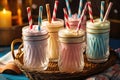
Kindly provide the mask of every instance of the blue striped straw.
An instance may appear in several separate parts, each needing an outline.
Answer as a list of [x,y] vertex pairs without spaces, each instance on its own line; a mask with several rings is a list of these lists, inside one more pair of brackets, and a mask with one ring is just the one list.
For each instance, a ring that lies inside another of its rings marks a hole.
[[42,18],[43,6],[41,6],[40,5],[39,10],[38,23],[38,30],[40,31],[41,30]]
[[100,20],[103,21],[104,11],[104,6],[105,2],[103,1],[101,1],[101,5],[100,16]]
[[64,0],[66,1],[67,10],[68,8],[69,17],[73,17],[72,16],[70,7],[69,2],[68,0]]
[[78,18],[80,18],[82,10],[83,2],[83,0],[80,0],[79,4],[78,13]]

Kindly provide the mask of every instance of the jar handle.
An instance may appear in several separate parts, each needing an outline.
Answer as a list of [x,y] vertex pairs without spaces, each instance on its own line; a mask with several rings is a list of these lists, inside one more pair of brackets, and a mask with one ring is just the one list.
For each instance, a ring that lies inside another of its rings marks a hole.
[[12,41],[11,46],[11,52],[14,60],[15,59],[16,59],[20,57],[21,55],[21,51],[22,53],[21,49],[23,46],[23,44],[20,45],[18,49],[18,53],[15,57],[14,50],[14,45],[17,43],[21,42],[22,44],[22,39],[16,39]]

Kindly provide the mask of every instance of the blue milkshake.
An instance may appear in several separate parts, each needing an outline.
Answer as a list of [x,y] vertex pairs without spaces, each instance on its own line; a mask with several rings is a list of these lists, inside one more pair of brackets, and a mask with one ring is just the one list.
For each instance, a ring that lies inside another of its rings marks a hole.
[[95,63],[101,63],[107,61],[110,53],[109,52],[109,38],[110,26],[110,22],[106,20],[105,22],[101,22],[100,19],[95,19],[93,24],[91,21],[87,21],[87,26],[86,24],[87,30],[86,28],[87,34],[87,41],[86,54],[88,61]]

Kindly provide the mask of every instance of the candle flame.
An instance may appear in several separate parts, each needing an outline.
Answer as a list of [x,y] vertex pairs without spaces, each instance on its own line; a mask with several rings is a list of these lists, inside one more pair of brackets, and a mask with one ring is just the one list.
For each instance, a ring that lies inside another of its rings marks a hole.
[[3,13],[6,13],[6,11],[7,10],[3,9]]

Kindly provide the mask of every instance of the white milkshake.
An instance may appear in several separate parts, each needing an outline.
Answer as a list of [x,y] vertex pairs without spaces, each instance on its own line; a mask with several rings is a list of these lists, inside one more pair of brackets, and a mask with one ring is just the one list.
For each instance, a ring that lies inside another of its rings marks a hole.
[[49,57],[51,61],[57,61],[58,59],[59,52],[58,43],[58,31],[63,28],[64,28],[64,21],[61,19],[56,19],[56,20],[50,23],[46,20],[43,20],[42,25],[43,27],[41,28],[44,28],[48,31],[50,36],[48,40],[48,49]]
[[24,27],[22,30],[23,46],[24,44],[23,50],[24,48],[23,53],[24,51],[23,63],[24,61],[24,66],[31,69],[32,70],[41,71],[47,69],[48,64],[49,60],[47,46],[48,45],[47,40],[49,36],[48,37],[48,32],[44,29],[40,29],[42,30],[38,31],[38,25],[33,25],[33,29],[31,31],[28,26]]

